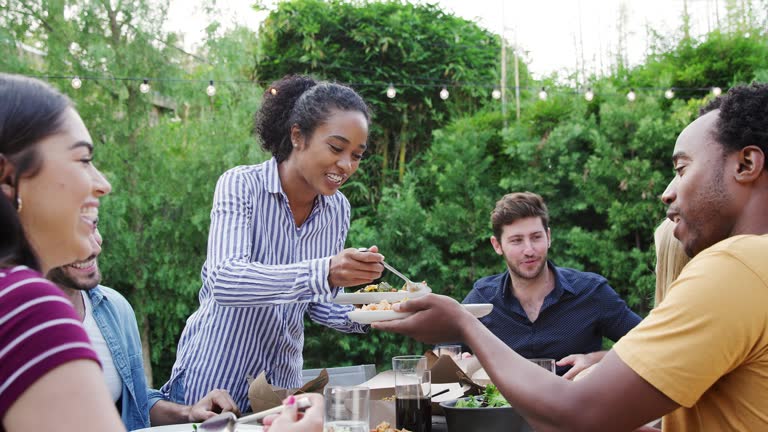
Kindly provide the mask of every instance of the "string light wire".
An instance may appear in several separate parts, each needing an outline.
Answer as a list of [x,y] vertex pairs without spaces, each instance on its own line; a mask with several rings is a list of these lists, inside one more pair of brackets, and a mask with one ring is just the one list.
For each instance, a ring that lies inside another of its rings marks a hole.
[[[193,78],[143,77],[127,77],[76,75],[43,75],[21,74],[30,77],[48,80],[68,80],[74,89],[80,89],[86,81],[97,81],[140,82],[139,88],[142,93],[148,93],[151,89],[151,83],[198,83],[203,82],[208,84],[205,91],[208,96],[214,96],[218,90],[213,82],[247,85],[267,85],[272,81],[239,79],[206,80]],[[624,96],[629,100],[634,101],[637,97],[638,92],[648,93],[661,92],[665,98],[672,99],[679,93],[691,95],[695,94],[719,96],[722,92],[722,88],[715,86],[706,87],[675,88],[651,87],[632,88]],[[355,88],[385,86],[387,98],[394,98],[400,92],[399,88],[418,87],[427,88],[431,87],[440,88],[438,96],[445,101],[450,95],[447,84],[437,81],[429,83],[403,83],[349,82],[345,84]],[[497,83],[473,82],[452,82],[449,87],[460,88],[485,88],[491,90],[490,95],[493,99],[499,100],[502,92]],[[545,87],[535,87],[519,86],[520,91],[534,91],[538,88],[537,97],[542,100],[547,100],[552,90]],[[585,100],[590,101],[594,99],[595,91],[590,87],[582,94]],[[554,89],[555,93],[580,93],[580,92],[564,88],[560,90]],[[512,91],[519,89],[511,86],[505,88]]]

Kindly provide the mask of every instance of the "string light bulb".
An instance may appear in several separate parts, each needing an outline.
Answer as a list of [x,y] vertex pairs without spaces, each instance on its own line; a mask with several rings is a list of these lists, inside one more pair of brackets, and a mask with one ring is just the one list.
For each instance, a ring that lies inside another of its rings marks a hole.
[[722,94],[722,90],[721,88],[716,86],[711,89],[712,94],[715,96],[719,96]]
[[501,98],[501,90],[497,87],[495,87],[492,92],[491,95],[493,99],[497,100]]
[[630,89],[626,96],[627,98],[630,102],[634,102],[636,99],[636,94],[633,89]]
[[673,99],[675,95],[674,90],[671,88],[665,91],[664,95],[666,99]]
[[585,100],[588,101],[592,101],[594,98],[594,93],[591,88],[588,88],[584,95]]
[[393,99],[395,98],[397,94],[397,90],[396,89],[392,83],[390,83],[386,91],[386,95],[389,99]]
[[543,101],[544,101],[547,99],[548,95],[544,87],[543,86],[538,94],[539,99]]
[[71,83],[72,87],[75,89],[80,89],[82,85],[82,83],[81,79],[77,76],[76,76],[72,78]]
[[439,95],[442,100],[447,100],[449,96],[449,92],[446,87],[443,87],[440,92]]
[[210,79],[209,84],[206,89],[206,93],[209,97],[213,97],[216,93],[216,89],[214,85],[214,81]]
[[145,94],[149,92],[150,90],[149,80],[148,79],[144,79],[142,83],[139,87],[140,92]]

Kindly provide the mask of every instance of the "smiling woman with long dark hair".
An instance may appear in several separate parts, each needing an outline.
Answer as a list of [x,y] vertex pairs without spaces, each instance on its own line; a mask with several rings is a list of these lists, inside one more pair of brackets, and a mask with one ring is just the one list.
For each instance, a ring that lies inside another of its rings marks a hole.
[[59,288],[41,276],[52,268],[83,259],[93,253],[96,247],[93,237],[100,197],[110,192],[111,186],[92,163],[93,145],[90,135],[68,98],[37,80],[0,73],[0,171],[0,407],[1,431],[55,430],[60,431],[113,431],[124,430],[119,417],[108,396],[96,356],[72,306]]

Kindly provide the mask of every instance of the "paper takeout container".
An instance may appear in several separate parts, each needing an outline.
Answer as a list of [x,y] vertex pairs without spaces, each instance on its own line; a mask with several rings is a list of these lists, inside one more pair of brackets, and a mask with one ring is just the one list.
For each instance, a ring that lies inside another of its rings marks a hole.
[[[443,415],[443,410],[439,403],[452,400],[466,396],[480,394],[483,388],[481,384],[474,382],[470,377],[477,371],[481,369],[479,362],[474,358],[461,360],[461,366],[448,356],[439,357],[431,350],[426,352],[428,368],[431,372],[431,393],[435,394],[448,388],[448,392],[438,396],[432,399],[432,415]],[[370,425],[372,429],[383,421],[395,425],[395,404],[394,397],[395,393],[394,382],[395,376],[394,371],[390,370],[380,373],[359,386],[369,387],[371,400],[370,411]]]
[[328,384],[329,378],[326,369],[322,369],[317,378],[308,382],[301,387],[296,389],[287,389],[270,385],[266,378],[266,374],[263,370],[256,378],[248,377],[249,384],[248,395],[250,405],[253,412],[258,412],[272,408],[281,405],[283,400],[290,395],[294,394],[309,393],[323,393],[324,387]]

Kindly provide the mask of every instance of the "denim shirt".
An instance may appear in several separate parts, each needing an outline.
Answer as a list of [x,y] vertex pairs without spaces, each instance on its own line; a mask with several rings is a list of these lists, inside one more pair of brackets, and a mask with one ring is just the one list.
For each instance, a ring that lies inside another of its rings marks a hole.
[[93,317],[109,348],[113,361],[122,381],[121,406],[121,414],[123,423],[129,431],[144,428],[150,427],[149,412],[156,402],[164,398],[161,393],[147,387],[143,364],[141,341],[134,312],[131,306],[125,298],[113,289],[100,285],[88,291],[93,308]]

